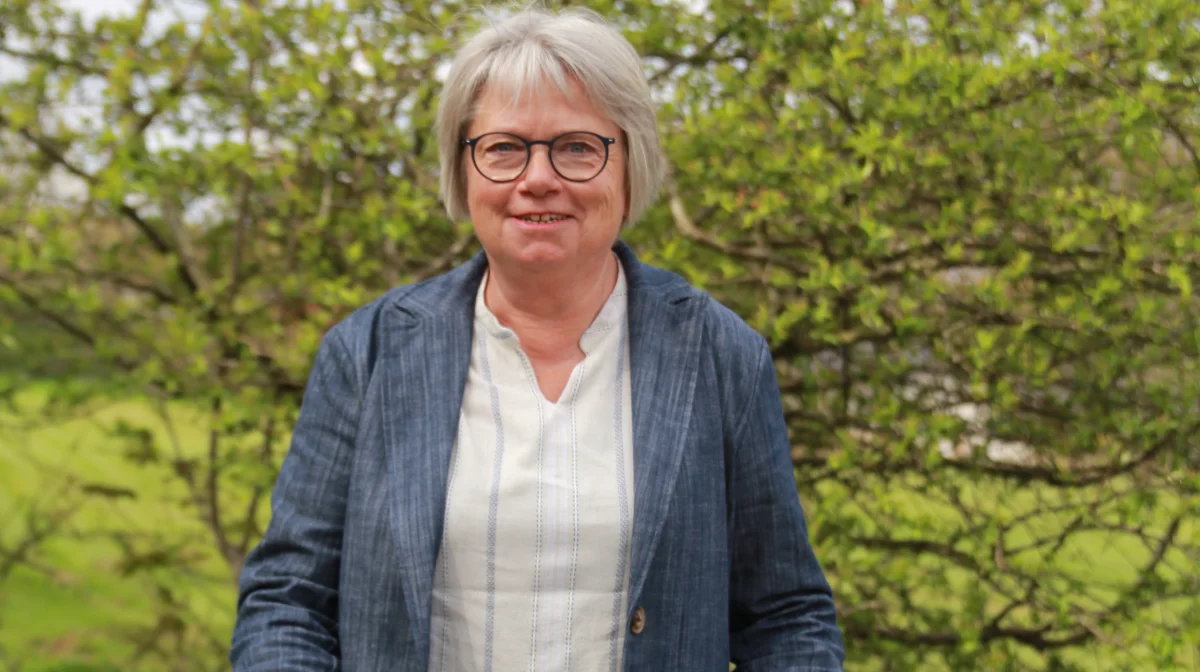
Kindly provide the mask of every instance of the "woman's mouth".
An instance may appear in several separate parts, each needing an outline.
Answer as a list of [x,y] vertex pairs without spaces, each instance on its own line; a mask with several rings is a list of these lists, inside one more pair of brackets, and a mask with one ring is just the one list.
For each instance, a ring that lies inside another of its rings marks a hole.
[[518,222],[520,226],[539,229],[550,228],[557,226],[569,219],[569,216],[557,213],[534,213],[530,214],[515,215],[511,218]]

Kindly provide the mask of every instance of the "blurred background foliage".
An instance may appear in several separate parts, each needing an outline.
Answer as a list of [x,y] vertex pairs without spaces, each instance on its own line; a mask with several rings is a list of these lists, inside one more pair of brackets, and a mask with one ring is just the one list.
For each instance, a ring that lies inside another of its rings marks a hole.
[[[621,23],[640,52],[655,89],[673,174],[661,200],[626,238],[645,260],[676,270],[738,311],[772,343],[793,442],[798,491],[810,515],[813,541],[835,587],[852,670],[1194,670],[1200,668],[1200,313],[1195,290],[1200,278],[1200,9],[1193,0],[627,0],[599,0],[589,5]],[[0,11],[0,363],[0,668],[12,670],[223,670],[240,566],[268,519],[268,498],[320,335],[340,317],[389,288],[447,270],[477,251],[469,224],[447,221],[437,194],[432,116],[447,58],[462,35],[476,27],[473,4],[444,0],[131,0],[127,11],[88,19],[55,0],[4,0]]]

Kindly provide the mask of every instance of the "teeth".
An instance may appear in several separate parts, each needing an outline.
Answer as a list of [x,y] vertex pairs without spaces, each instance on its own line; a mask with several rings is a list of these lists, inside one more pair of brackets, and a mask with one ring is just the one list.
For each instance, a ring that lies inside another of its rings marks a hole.
[[547,222],[560,220],[566,218],[565,216],[544,214],[545,215],[531,215],[522,217],[523,220],[534,222]]

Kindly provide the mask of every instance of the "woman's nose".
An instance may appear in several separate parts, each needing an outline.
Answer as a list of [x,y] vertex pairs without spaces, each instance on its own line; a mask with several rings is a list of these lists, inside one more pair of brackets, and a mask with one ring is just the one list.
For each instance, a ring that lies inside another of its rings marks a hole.
[[558,176],[550,160],[548,149],[541,147],[533,147],[528,164],[522,176],[522,184],[532,191],[543,191],[556,185],[558,181]]

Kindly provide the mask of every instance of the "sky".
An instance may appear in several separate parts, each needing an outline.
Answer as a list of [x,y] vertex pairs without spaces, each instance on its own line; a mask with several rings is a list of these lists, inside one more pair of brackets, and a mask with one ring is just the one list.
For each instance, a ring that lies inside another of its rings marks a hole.
[[[64,9],[79,11],[87,21],[92,21],[101,16],[129,14],[136,10],[139,0],[57,0]],[[20,72],[17,65],[12,59],[0,58],[0,81],[8,80],[19,76]]]
[[[79,11],[88,23],[102,16],[129,14],[135,11],[139,3],[139,0],[58,0],[59,5],[68,10]],[[23,66],[14,59],[0,55],[0,82],[21,77],[24,70]],[[49,187],[61,196],[68,197],[77,195],[82,187],[65,177]],[[70,114],[78,119],[83,119],[91,116],[89,105],[70,105]],[[181,5],[190,4],[185,1]],[[151,25],[155,24],[152,18]]]
[[131,12],[136,6],[136,0],[62,0],[62,6],[80,10],[89,18],[106,14]]

